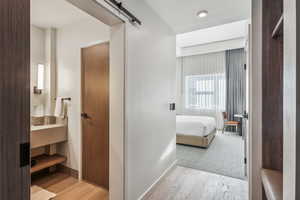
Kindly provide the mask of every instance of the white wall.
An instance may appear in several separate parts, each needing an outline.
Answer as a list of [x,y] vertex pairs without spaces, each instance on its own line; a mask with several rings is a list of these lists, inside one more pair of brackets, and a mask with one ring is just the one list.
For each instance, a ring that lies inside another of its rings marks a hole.
[[219,41],[223,41],[230,40],[238,38],[244,38],[247,34],[247,30],[248,20],[242,20],[244,21],[239,21],[231,23],[213,27],[205,29],[201,29],[196,31],[180,34],[177,35],[176,38],[177,47],[185,47],[198,45],[216,42]]
[[57,94],[61,97],[71,97],[72,99],[68,106],[68,140],[67,144],[60,147],[59,152],[62,154],[67,155],[68,159],[66,165],[73,169],[81,171],[81,119],[80,115],[81,111],[81,48],[97,43],[105,41],[109,41],[110,35],[109,27],[95,19],[91,17],[92,18],[84,20],[62,27],[57,30]]
[[140,18],[143,24],[137,28],[127,24],[127,46],[126,97],[126,158],[125,162],[126,166],[126,184],[125,188],[127,200],[136,200],[162,175],[164,171],[172,165],[176,161],[175,147],[176,138],[175,131],[175,112],[170,112],[168,102],[175,102],[175,98],[176,56],[175,35],[169,28],[143,1],[137,0],[127,0],[123,4],[131,10]]
[[45,99],[45,106],[44,113],[47,115],[52,115],[54,114],[55,104],[56,91],[57,87],[56,82],[57,72],[56,67],[57,69],[56,63],[57,65],[56,54],[56,41],[57,43],[56,36],[56,28],[47,28],[46,31],[46,37],[45,44],[46,42],[45,58],[46,56],[45,63],[45,69],[46,67],[45,74],[45,86],[44,93],[46,94]]
[[211,53],[216,52],[225,51],[225,50],[241,48],[245,47],[247,32],[249,23],[247,19],[242,21],[239,21],[231,23],[213,27],[205,29],[201,29],[196,31],[180,34],[176,36],[177,57]]
[[43,64],[46,62],[45,59],[45,30],[36,26],[31,25],[31,50],[30,48],[31,54],[31,115],[43,115],[44,113],[44,104],[45,99],[44,94],[40,95],[37,95],[33,94],[33,87],[37,85],[37,65],[39,64]]
[[[52,44],[56,43],[56,36],[55,29],[51,28],[44,28],[38,27],[34,25],[31,25],[31,115],[34,116],[53,115],[53,104],[53,100],[55,96],[56,89],[55,80],[56,73],[55,69],[56,61],[56,54],[55,56],[56,47]],[[33,87],[37,85],[37,64],[44,64],[45,68],[44,77],[44,89],[42,90],[42,94],[33,94]]]
[[237,39],[233,39],[224,41],[219,41],[211,43],[206,44],[202,44],[194,46],[183,47],[181,48],[177,48],[177,53],[176,51],[177,57],[180,57],[191,56],[195,55],[212,53],[224,51],[234,49],[244,48],[246,43],[245,38],[235,38]]

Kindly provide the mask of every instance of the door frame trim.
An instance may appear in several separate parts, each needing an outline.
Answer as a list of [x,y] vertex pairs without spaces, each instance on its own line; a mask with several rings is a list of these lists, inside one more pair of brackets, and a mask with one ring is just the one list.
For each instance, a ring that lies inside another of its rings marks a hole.
[[[126,68],[126,61],[127,41],[126,29],[127,25],[130,25],[125,18],[113,8],[102,0],[98,0],[96,4],[94,0],[88,0],[84,1],[80,0],[65,0],[67,1],[79,9],[94,17],[106,25],[110,26],[110,68],[109,74],[110,84],[110,103],[109,101],[110,109],[110,123],[109,127],[110,133],[109,144],[110,148],[109,153],[109,199],[116,199],[125,200],[125,150],[126,152],[125,143],[126,133],[125,110],[125,90]],[[81,168],[81,155],[80,153],[79,168],[79,177],[82,178]],[[116,16],[119,20],[116,24]],[[100,1],[102,2],[100,7]]]
[[249,150],[249,165],[248,178],[249,200],[255,199],[256,200],[261,200],[263,192],[261,180],[260,175],[260,171],[262,167],[262,0],[251,0],[251,4],[252,8],[251,18],[250,45],[250,64],[249,68],[250,78],[249,92],[250,97],[249,108]]

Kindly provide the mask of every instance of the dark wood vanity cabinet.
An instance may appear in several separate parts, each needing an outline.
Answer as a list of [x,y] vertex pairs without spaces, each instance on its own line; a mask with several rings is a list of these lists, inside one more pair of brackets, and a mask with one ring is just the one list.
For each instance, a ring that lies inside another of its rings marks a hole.
[[283,26],[284,22],[283,15],[283,0],[263,0],[262,7],[262,96],[262,164],[263,168],[261,173],[263,182],[264,189],[263,199],[273,200],[282,199],[282,183],[283,161]]

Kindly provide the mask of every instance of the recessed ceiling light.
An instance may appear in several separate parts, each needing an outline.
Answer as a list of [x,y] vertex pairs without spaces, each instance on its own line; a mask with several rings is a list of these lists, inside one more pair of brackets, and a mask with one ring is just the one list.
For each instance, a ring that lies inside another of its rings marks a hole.
[[207,16],[208,15],[208,11],[206,10],[202,10],[198,12],[197,11],[197,16],[201,18],[203,18]]

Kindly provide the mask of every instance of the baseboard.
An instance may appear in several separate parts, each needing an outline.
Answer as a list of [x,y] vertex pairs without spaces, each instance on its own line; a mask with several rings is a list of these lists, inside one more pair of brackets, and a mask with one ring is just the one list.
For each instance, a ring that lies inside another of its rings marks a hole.
[[147,194],[149,194],[162,179],[177,165],[177,160],[175,160],[163,173],[148,189],[137,199],[139,200],[143,200],[146,196],[147,198]]
[[68,167],[64,165],[61,164],[57,166],[57,171],[63,173],[67,174],[74,178],[78,179],[79,178],[79,174],[78,171]]

